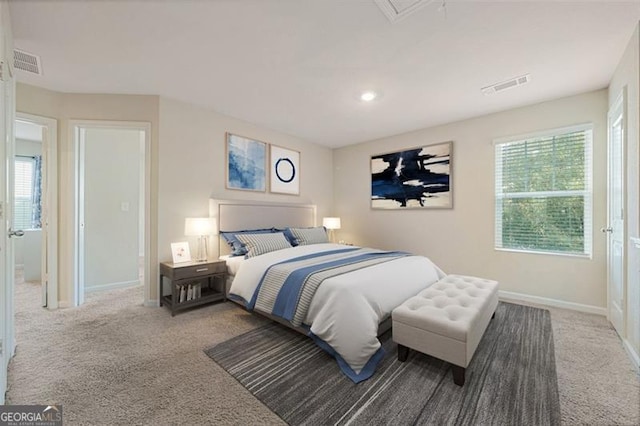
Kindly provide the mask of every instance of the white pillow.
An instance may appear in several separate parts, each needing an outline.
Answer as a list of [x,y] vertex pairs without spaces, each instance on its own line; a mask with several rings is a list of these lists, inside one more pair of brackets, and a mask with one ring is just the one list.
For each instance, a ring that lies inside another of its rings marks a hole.
[[248,251],[246,257],[249,258],[274,251],[292,247],[291,245],[282,232],[277,233],[259,234],[236,234],[237,239],[245,245]]
[[316,227],[314,228],[289,228],[290,232],[296,239],[298,245],[306,245],[324,243],[329,243],[328,238],[326,230],[324,227]]

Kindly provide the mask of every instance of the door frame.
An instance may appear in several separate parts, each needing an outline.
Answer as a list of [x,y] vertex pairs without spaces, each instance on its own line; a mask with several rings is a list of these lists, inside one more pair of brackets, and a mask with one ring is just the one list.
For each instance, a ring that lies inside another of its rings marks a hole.
[[73,162],[74,166],[72,170],[74,186],[73,197],[74,206],[73,229],[73,270],[72,297],[73,306],[78,306],[84,303],[84,289],[81,285],[81,278],[83,270],[83,254],[81,248],[81,220],[79,216],[82,190],[80,178],[83,174],[83,166],[80,139],[80,130],[88,128],[117,129],[123,129],[144,131],[145,135],[144,148],[144,169],[143,174],[144,206],[144,304],[150,299],[151,286],[150,278],[151,228],[151,123],[138,121],[113,121],[91,120],[69,120],[68,128],[69,138],[73,145]]
[[42,198],[47,213],[46,236],[46,249],[42,254],[42,274],[43,284],[46,288],[46,308],[51,309],[58,309],[58,182],[57,163],[58,159],[57,124],[56,119],[20,112],[16,112],[15,121],[22,121],[42,126],[45,130],[46,136],[42,142],[43,155],[46,151],[46,164],[44,164],[47,186]]
[[[611,128],[613,119],[619,115],[615,113],[620,111],[622,119],[622,132],[623,134],[620,147],[622,158],[622,191],[623,221],[622,240],[622,269],[621,273],[622,285],[622,298],[621,307],[623,310],[621,321],[621,329],[614,328],[624,342],[626,340],[628,303],[627,292],[627,251],[625,243],[627,232],[627,219],[626,215],[627,209],[626,185],[627,167],[627,129],[628,125],[627,108],[627,87],[624,86],[614,102],[609,109],[607,115],[607,224],[606,228],[610,228],[612,224],[611,212],[610,189],[610,185],[612,169],[611,146]],[[612,325],[612,273],[610,257],[611,255],[611,243],[612,233],[606,232],[607,244],[607,318]]]

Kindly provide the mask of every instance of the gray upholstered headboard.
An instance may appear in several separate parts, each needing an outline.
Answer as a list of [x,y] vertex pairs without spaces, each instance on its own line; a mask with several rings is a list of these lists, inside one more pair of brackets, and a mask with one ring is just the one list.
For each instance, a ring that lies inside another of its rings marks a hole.
[[[227,200],[210,199],[209,206],[210,217],[215,217],[220,231],[234,231],[248,229],[256,229],[272,227],[282,228],[287,227],[309,227],[316,226],[316,206],[308,204],[278,203],[255,201]],[[220,255],[228,254],[229,250],[220,236],[218,246]]]

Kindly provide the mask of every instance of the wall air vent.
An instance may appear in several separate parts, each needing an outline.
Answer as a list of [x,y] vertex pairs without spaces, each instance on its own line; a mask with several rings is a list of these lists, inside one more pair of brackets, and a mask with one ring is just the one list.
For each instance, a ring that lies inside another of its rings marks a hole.
[[486,95],[494,94],[508,89],[520,86],[529,82],[530,80],[530,73],[525,75],[519,76],[508,80],[485,87],[480,90]]
[[31,73],[39,75],[43,75],[42,74],[41,60],[39,56],[17,49],[14,49],[14,68]]
[[404,18],[418,10],[420,8],[432,2],[434,0],[374,0],[377,5],[392,24]]

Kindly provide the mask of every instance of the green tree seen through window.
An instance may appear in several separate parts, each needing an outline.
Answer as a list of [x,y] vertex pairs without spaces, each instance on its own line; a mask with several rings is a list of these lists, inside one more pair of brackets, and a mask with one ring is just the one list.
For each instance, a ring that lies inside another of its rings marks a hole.
[[585,229],[585,220],[590,217],[590,164],[589,160],[591,129],[584,129],[500,144],[496,145],[496,247],[517,250],[585,254],[590,252],[589,230]]

